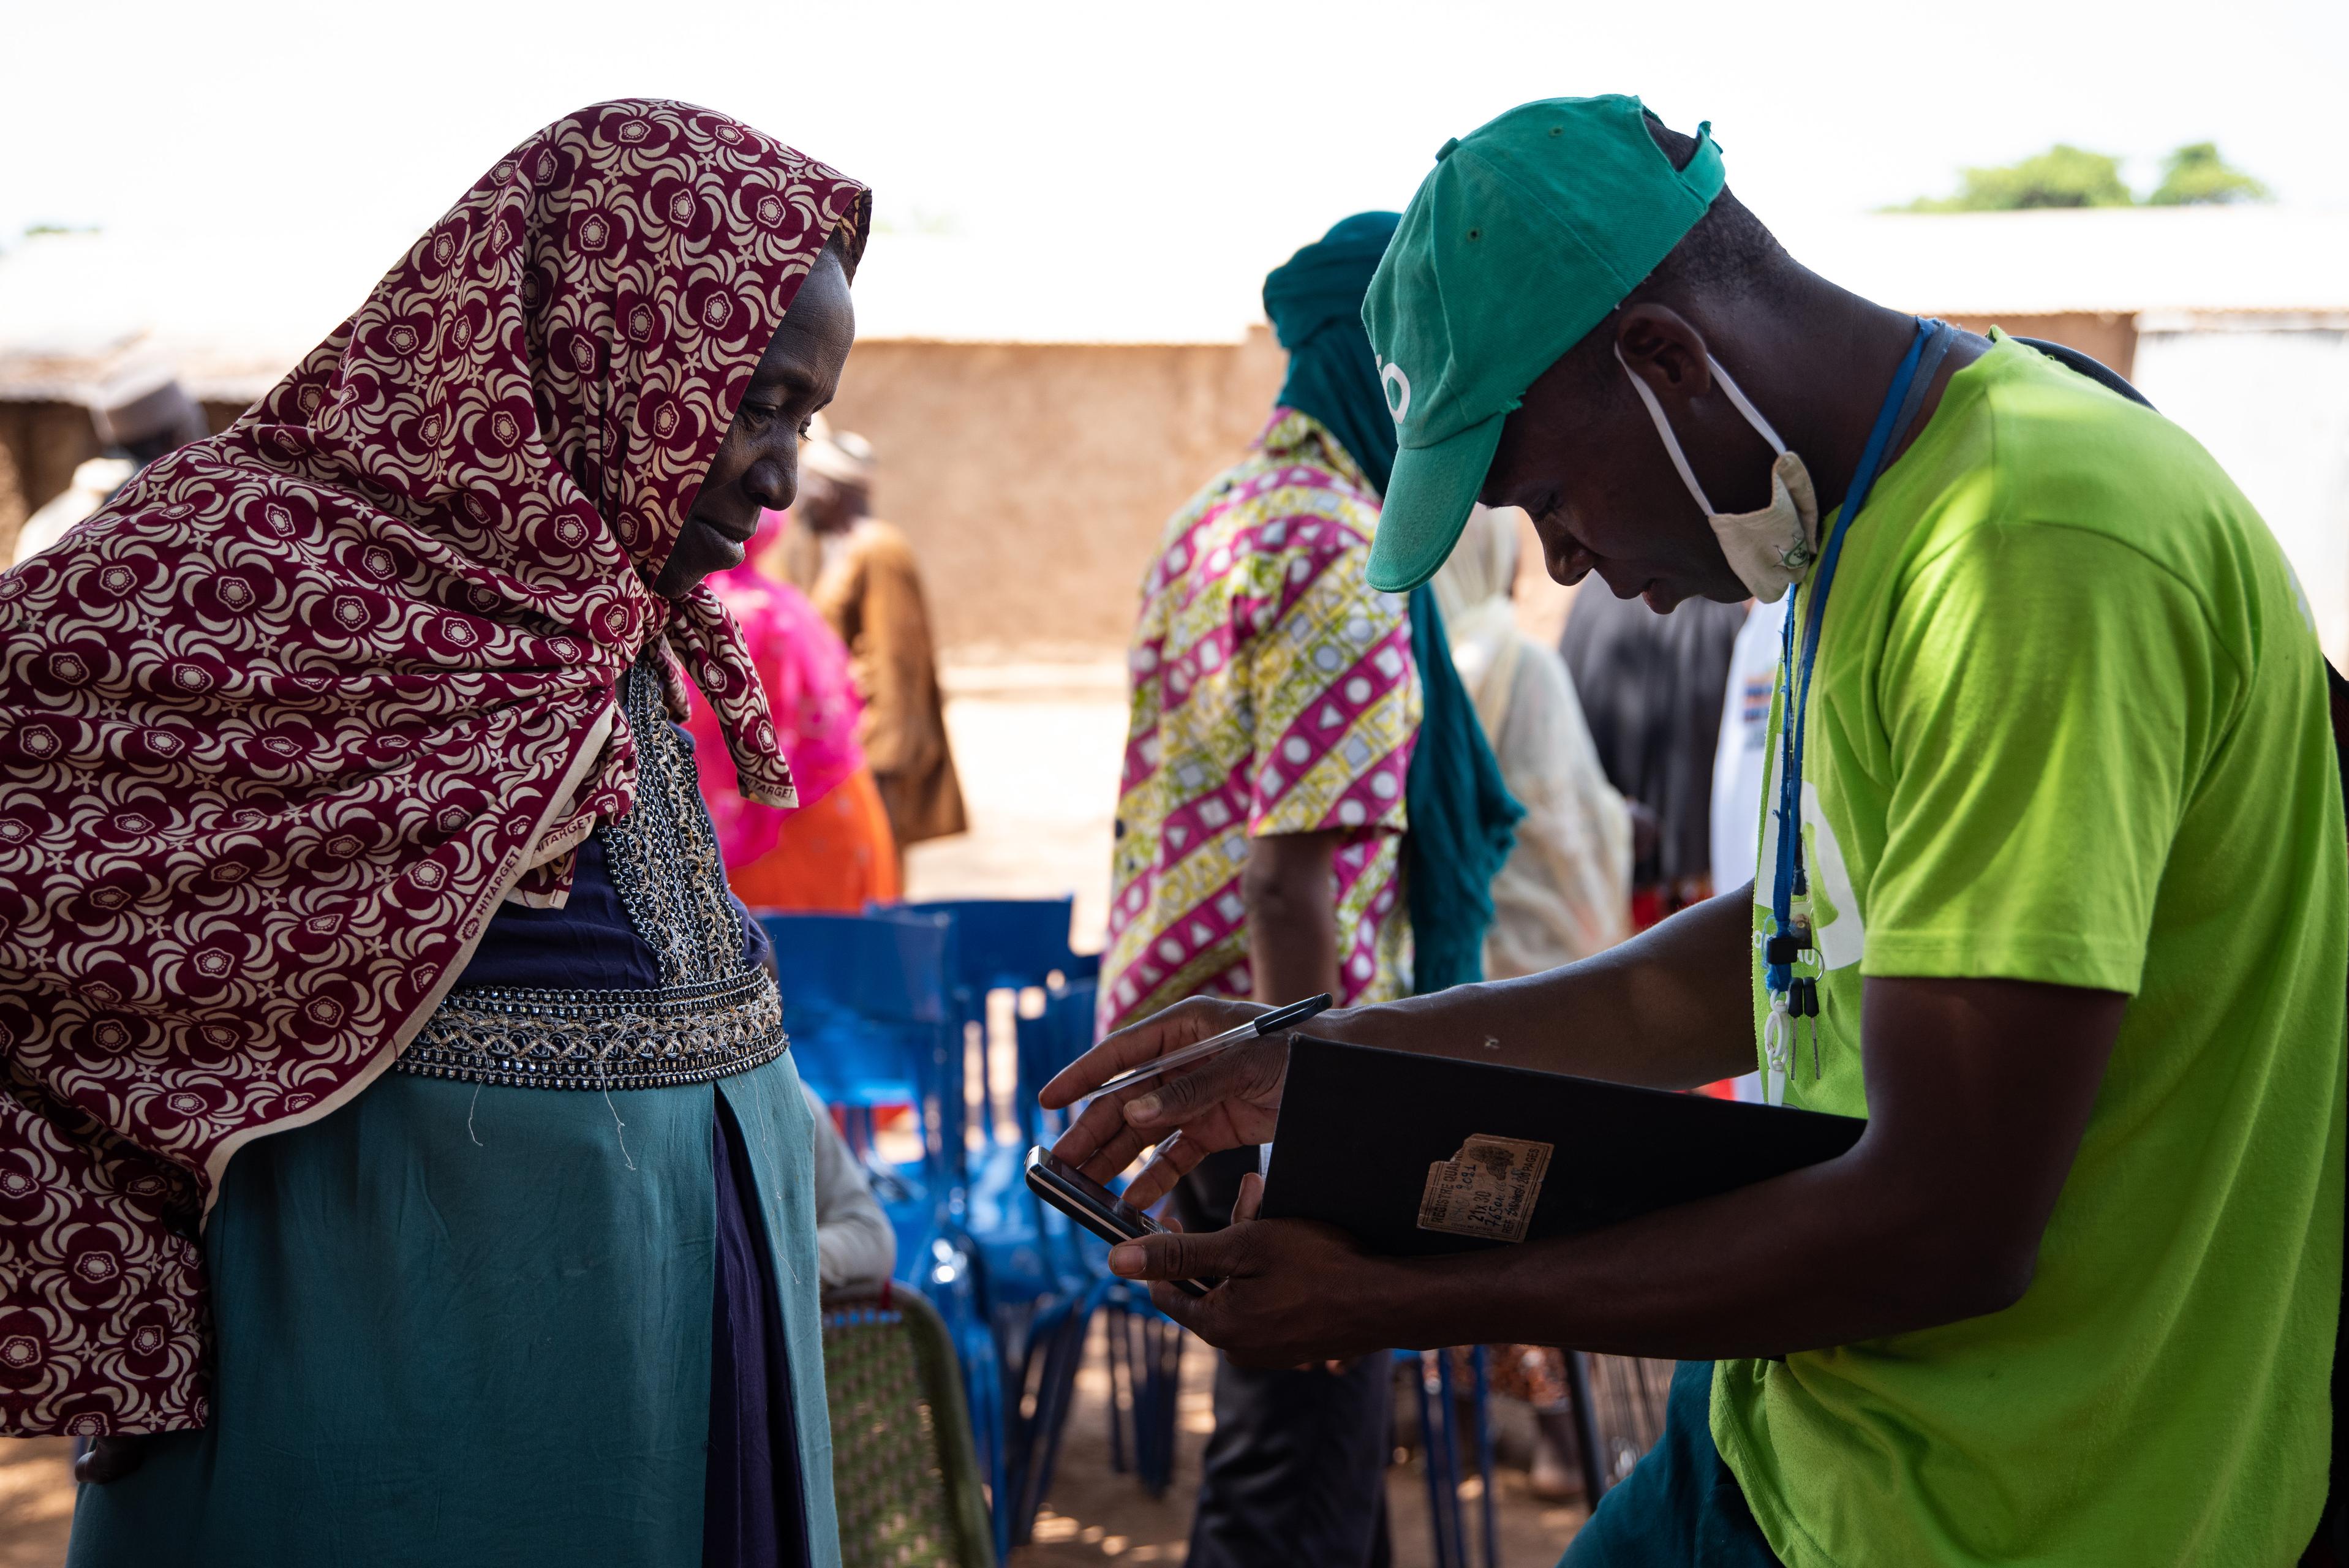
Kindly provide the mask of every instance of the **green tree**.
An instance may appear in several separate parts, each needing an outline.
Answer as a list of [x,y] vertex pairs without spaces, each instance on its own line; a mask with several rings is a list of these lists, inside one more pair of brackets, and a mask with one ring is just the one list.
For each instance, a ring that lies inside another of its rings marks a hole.
[[1953,197],[1920,199],[1897,211],[1936,212],[2009,211],[2044,208],[2117,207],[2134,205],[2134,196],[2119,175],[2117,159],[2059,143],[2048,150],[2007,166],[1965,168],[1960,191]]
[[2260,180],[2224,162],[2214,141],[2182,145],[2165,160],[2161,182],[2147,199],[2149,205],[2220,204],[2271,201],[2271,192]]

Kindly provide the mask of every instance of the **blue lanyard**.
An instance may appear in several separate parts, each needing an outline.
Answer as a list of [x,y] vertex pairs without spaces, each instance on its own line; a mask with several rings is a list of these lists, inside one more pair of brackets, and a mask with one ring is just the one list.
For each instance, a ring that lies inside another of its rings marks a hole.
[[[1826,544],[1808,583],[1795,590],[1796,599],[1785,619],[1782,649],[1785,692],[1782,701],[1779,800],[1776,809],[1777,836],[1772,907],[1774,937],[1794,933],[1792,903],[1803,876],[1800,813],[1800,793],[1809,695],[1826,604],[1847,531],[1868,496],[1889,450],[1898,438],[1912,385],[1930,343],[1945,337],[1953,330],[1944,322],[1921,319],[1884,399]],[[1773,993],[1785,994],[1792,983],[1793,950],[1774,942],[1765,952],[1765,985]],[[1805,624],[1798,684],[1795,665],[1797,609]],[[1795,937],[1806,947],[1812,938],[1805,932]]]

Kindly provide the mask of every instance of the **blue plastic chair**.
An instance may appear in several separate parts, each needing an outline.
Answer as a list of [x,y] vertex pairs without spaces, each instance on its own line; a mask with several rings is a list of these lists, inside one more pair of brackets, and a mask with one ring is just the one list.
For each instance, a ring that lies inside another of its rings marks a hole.
[[853,1126],[862,1125],[861,1155],[870,1158],[870,1113],[882,1105],[911,1106],[923,1138],[926,1186],[947,1184],[963,1117],[963,1065],[951,997],[954,923],[943,917],[893,914],[880,917],[774,913],[761,918],[774,950],[786,1024],[802,1076],[826,1099],[849,1109]]
[[[1155,1308],[1144,1284],[1112,1277],[1102,1302],[1109,1349],[1112,1396],[1109,1412],[1112,1468],[1116,1471],[1133,1473],[1150,1497],[1163,1497],[1172,1479],[1185,1331]],[[1120,1419],[1121,1401],[1131,1413],[1130,1426]]]
[[[978,1463],[997,1500],[1008,1497],[1004,1372],[988,1302],[985,1255],[969,1231],[964,1032],[954,985],[957,922],[948,914],[885,907],[862,916],[778,914],[763,920],[775,948],[786,1019],[802,1073],[821,1095],[867,1117],[864,1158],[875,1167],[880,1196],[898,1237],[899,1278],[932,1302],[945,1322],[963,1374]],[[922,1135],[923,1157],[909,1167],[882,1167],[869,1143],[869,1111],[888,1104],[909,1104]],[[1005,1548],[1009,1512],[999,1504],[993,1523],[999,1559]]]
[[[1052,1281],[1050,1290],[1022,1303],[998,1305],[998,1337],[1008,1378],[1007,1399],[1012,1544],[1025,1544],[1050,1485],[1091,1322],[1114,1282],[1105,1272],[1105,1246],[1050,1206],[1033,1202],[1040,1271]],[[1042,1111],[1035,1102],[1036,1090],[1092,1043],[1097,958],[1074,960],[1083,978],[1050,988],[1039,1015],[1017,1018],[1019,1072],[1015,1105],[1023,1144],[1047,1144],[1062,1130],[1063,1113]]]
[[1067,1283],[1048,1255],[1042,1207],[1027,1190],[1021,1167],[1026,1143],[1006,1143],[995,1133],[999,1088],[1017,1101],[1027,1099],[1019,1074],[999,1086],[985,1043],[988,996],[995,990],[1046,987],[1081,967],[1068,942],[1073,899],[944,901],[893,906],[908,916],[947,916],[955,926],[955,969],[952,995],[963,1041],[976,1025],[981,1040],[978,1138],[963,1129],[966,1142],[978,1145],[975,1157],[957,1148],[969,1232],[978,1247],[982,1306],[1000,1326],[999,1346],[1007,1367],[1024,1361],[1026,1320],[1040,1302],[1067,1295]]
[[[977,1024],[984,1042],[988,995],[995,990],[1043,987],[1056,975],[1071,978],[1080,964],[1068,941],[1074,899],[1067,896],[1048,899],[936,901],[886,907],[912,914],[947,915],[956,924],[954,1000],[965,1026]],[[987,1110],[980,1131],[987,1144],[996,1142],[993,1112],[999,1086],[995,1083],[988,1054],[981,1050],[981,1098]]]
[[[936,1022],[935,1049],[921,1080],[930,1190],[938,1195],[925,1222],[890,1203],[905,1281],[939,1305],[961,1357],[979,1465],[990,1482],[998,1555],[1028,1538],[1050,1480],[1088,1326],[1104,1287],[1102,1251],[1027,1191],[1019,1162],[1030,1137],[1009,1146],[994,1134],[998,1087],[1010,1088],[1023,1136],[1035,1127],[1030,1065],[1069,1060],[1091,1043],[1092,985],[1099,965],[1069,950],[1070,899],[964,902],[872,907],[865,921],[947,927],[945,979],[936,996],[923,993],[918,1022]],[[817,1069],[873,1097],[897,1088],[870,1059],[835,1068],[826,1049],[843,1036],[870,1039],[886,997],[847,985],[838,972],[874,959],[825,947],[824,941],[873,943],[810,927],[805,966],[827,973],[802,977],[800,995],[826,1017],[809,1057]],[[1043,1016],[1019,1020],[1019,1068],[1011,1085],[998,1086],[983,1066],[979,1136],[973,1138],[967,1104],[968,1026],[978,1024],[983,1041],[990,992],[1050,985]],[[1081,996],[1065,984],[1082,975]]]
[[1013,1109],[1020,1135],[1015,1144],[987,1149],[976,1167],[970,1197],[970,1228],[978,1238],[999,1364],[1004,1375],[1002,1445],[1007,1481],[1001,1515],[1010,1547],[1026,1543],[1051,1481],[1090,1325],[1112,1283],[1105,1270],[1105,1246],[1027,1190],[1020,1168],[1024,1147],[1057,1137],[1061,1118],[1035,1106],[1036,1089],[1091,1045],[1096,960],[1066,954],[1036,1016],[1016,1017],[1017,1049]]

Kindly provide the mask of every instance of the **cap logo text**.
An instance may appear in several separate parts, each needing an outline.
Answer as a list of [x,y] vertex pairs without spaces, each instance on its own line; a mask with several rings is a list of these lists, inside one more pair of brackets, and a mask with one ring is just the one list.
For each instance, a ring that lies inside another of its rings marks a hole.
[[1400,366],[1393,363],[1386,363],[1381,367],[1380,375],[1382,391],[1393,419],[1400,425],[1408,414],[1412,397],[1412,388],[1407,377]]

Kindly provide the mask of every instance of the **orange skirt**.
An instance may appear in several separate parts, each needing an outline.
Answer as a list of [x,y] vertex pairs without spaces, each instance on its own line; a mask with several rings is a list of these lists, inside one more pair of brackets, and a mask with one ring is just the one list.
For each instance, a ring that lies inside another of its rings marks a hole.
[[794,811],[783,821],[776,847],[752,862],[730,871],[729,879],[735,894],[754,910],[858,912],[869,902],[891,902],[902,896],[897,858],[884,802],[869,769],[861,769],[813,804]]

